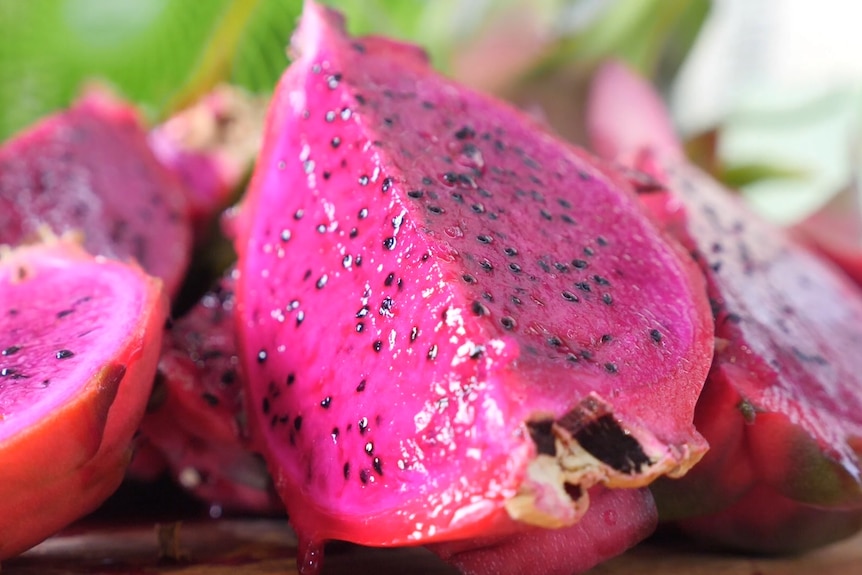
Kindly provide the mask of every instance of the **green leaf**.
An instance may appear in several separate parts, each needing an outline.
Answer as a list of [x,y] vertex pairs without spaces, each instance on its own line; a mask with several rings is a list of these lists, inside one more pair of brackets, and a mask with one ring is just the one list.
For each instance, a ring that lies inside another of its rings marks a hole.
[[763,163],[747,163],[742,164],[722,166],[718,171],[718,178],[732,189],[738,189],[761,181],[778,179],[785,180],[801,180],[811,176],[807,171],[794,167]]

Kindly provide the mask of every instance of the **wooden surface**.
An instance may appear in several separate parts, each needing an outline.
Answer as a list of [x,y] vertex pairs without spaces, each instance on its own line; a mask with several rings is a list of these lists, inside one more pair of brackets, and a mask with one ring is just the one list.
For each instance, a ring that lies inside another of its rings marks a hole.
[[[121,527],[94,527],[71,530],[49,540],[20,557],[3,563],[2,575],[81,575],[85,574],[170,575],[292,575],[297,572],[294,560],[295,539],[283,520],[222,520],[181,523],[174,539],[178,544],[178,552],[186,557],[179,560],[160,559],[159,530],[151,523]],[[644,544],[592,570],[589,575],[851,575],[862,572],[862,534],[852,539],[800,557],[779,559],[767,559],[702,553],[673,544]],[[391,549],[387,550],[359,548],[342,544],[328,547],[324,570],[325,575],[373,575],[407,573],[414,575],[450,575],[454,572],[422,548]],[[171,530],[162,528],[163,536]]]

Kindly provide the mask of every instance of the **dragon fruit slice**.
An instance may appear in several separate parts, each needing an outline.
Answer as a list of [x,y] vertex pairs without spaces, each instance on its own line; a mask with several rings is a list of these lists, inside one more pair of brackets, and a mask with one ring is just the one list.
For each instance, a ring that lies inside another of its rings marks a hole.
[[654,485],[661,511],[670,519],[705,514],[682,523],[691,532],[737,548],[767,552],[798,551],[846,536],[856,530],[862,520],[862,483],[859,448],[862,431],[862,327],[862,293],[839,271],[798,244],[783,231],[753,215],[741,201],[686,161],[659,98],[650,87],[616,62],[603,67],[596,76],[588,110],[588,125],[599,153],[646,171],[675,194],[653,193],[643,198],[691,251],[706,276],[716,322],[716,354],[694,421],[711,445],[709,453],[686,478]]
[[[342,539],[370,545],[396,545],[460,539],[533,525],[559,527],[574,525],[587,509],[589,488],[600,483],[612,488],[643,486],[662,474],[681,475],[701,457],[706,445],[692,427],[693,409],[712,356],[712,326],[702,278],[686,254],[653,226],[625,180],[548,134],[516,110],[458,86],[433,72],[420,49],[377,37],[349,38],[339,14],[308,1],[293,47],[298,56],[281,81],[270,110],[264,148],[237,221],[239,342],[248,384],[249,414],[303,547],[301,562],[311,572],[323,540]],[[618,552],[630,541],[607,540],[606,554]]]
[[46,225],[58,234],[71,230],[83,230],[85,246],[91,253],[121,259],[134,258],[150,273],[163,279],[168,294],[176,294],[189,261],[191,246],[191,229],[183,192],[177,179],[161,165],[149,148],[146,136],[134,111],[103,91],[92,91],[71,108],[46,119],[8,142],[0,150],[0,243],[14,245],[35,237],[39,228]]
[[226,207],[232,195],[250,171],[259,149],[266,107],[261,100],[237,87],[223,85],[218,87],[195,104],[172,117],[149,132],[149,143],[158,159],[178,176],[187,194],[191,215],[198,237],[205,237],[211,222],[219,211]]
[[173,477],[197,497],[210,504],[213,516],[225,511],[283,514],[283,506],[275,492],[264,463],[250,448],[247,431],[241,370],[236,350],[233,289],[234,275],[231,271],[191,310],[173,324],[165,339],[159,365],[157,383],[164,388],[155,394],[160,398],[157,405],[151,405],[141,425],[141,438],[164,456]]
[[0,261],[0,560],[18,554],[93,509],[119,486],[128,462],[132,437],[143,415],[152,386],[168,304],[159,281],[126,264],[89,256],[77,245],[64,240],[40,245],[24,247],[5,253]]

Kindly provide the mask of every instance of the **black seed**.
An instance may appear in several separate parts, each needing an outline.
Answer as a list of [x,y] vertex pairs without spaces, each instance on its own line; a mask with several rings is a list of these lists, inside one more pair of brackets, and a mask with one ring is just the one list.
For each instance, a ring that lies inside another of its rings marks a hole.
[[348,268],[350,268],[352,264],[353,260],[352,256],[348,254],[344,256],[342,261],[343,267]]
[[0,369],[0,376],[7,377],[13,376],[17,374],[19,372],[13,368],[4,368]]
[[3,349],[0,353],[0,355],[7,356],[11,356],[17,353],[21,349],[20,346],[13,346],[15,345]]
[[[368,420],[365,416],[358,421],[358,426],[360,433],[364,434],[367,430],[368,426]],[[368,450],[367,446],[371,444],[366,444],[366,451],[369,451]],[[372,444],[372,448],[373,450],[373,446]]]
[[355,331],[358,333],[361,333],[364,329],[364,323],[362,322],[358,322],[355,327]]
[[304,215],[304,210],[302,209],[297,209],[294,214],[294,216],[293,216],[295,220],[301,220]]
[[323,171],[322,174],[322,178],[325,180],[329,180],[331,177],[331,172],[329,171]]
[[384,315],[391,311],[394,303],[391,297],[386,296],[382,301],[379,310],[379,315]]
[[577,355],[573,353],[569,353],[566,357],[567,361],[574,363],[578,362],[581,360],[580,359]]
[[371,475],[371,471],[368,469],[362,469],[360,472],[359,476],[360,480],[363,484],[367,484],[369,480]]
[[562,293],[562,297],[568,301],[573,302],[578,302],[580,301],[578,297],[574,293],[567,291],[563,291]]
[[517,249],[513,247],[508,247],[504,249],[504,253],[508,256],[516,256],[518,253]]
[[513,272],[515,273],[519,273],[522,271],[520,266],[516,263],[513,262],[508,264],[508,268]]
[[572,259],[572,264],[575,268],[580,269],[585,269],[589,265],[587,261],[580,259],[574,259],[573,261]]
[[650,336],[653,341],[657,343],[661,342],[662,338],[662,335],[660,331],[656,329],[652,329],[650,332]]
[[373,350],[376,352],[380,352],[382,348],[382,340],[375,340],[373,343]]
[[328,88],[333,89],[337,88],[338,84],[341,79],[341,74],[336,73],[327,77],[326,81]]
[[331,396],[327,396],[320,402],[320,406],[325,409],[329,408],[331,404]]
[[463,281],[468,284],[475,284],[477,280],[476,279],[475,277],[469,274],[463,274],[462,277]]
[[325,117],[326,122],[330,123],[334,121],[336,116],[336,115],[335,111],[331,111],[331,110],[326,112]]
[[430,360],[434,360],[436,357],[438,352],[438,348],[436,344],[430,347],[427,353],[427,358]]
[[363,186],[366,186],[369,182],[369,176],[365,175],[363,175],[358,178],[358,183]]
[[232,369],[228,369],[220,375],[220,382],[225,385],[230,385],[236,382],[237,378],[237,375],[236,371]]
[[552,214],[548,211],[545,209],[541,209],[540,211],[540,215],[545,219],[549,221],[552,220]]
[[596,239],[597,246],[598,245],[603,247],[608,245],[608,243],[607,239],[602,236],[598,236]]
[[513,295],[512,297],[511,295],[511,300],[513,304],[520,305],[522,304],[522,300],[518,297]]
[[477,236],[477,240],[481,243],[485,244],[489,244],[493,241],[493,237],[483,234]]
[[57,351],[55,355],[56,359],[67,359],[73,357],[75,354],[71,351],[67,349],[62,349],[58,351]]
[[411,190],[407,192],[408,197],[415,199],[421,198],[423,195],[423,191],[421,190],[415,189],[417,190]]
[[457,182],[458,180],[458,175],[453,172],[447,172],[442,175],[442,177],[445,183],[449,184],[453,184]]
[[610,286],[610,281],[605,278],[601,276],[597,275],[593,275],[592,277],[595,282],[599,285],[604,286]]
[[563,214],[559,217],[566,223],[571,224],[575,224],[576,222],[575,221],[570,215],[566,214]]
[[587,246],[588,247],[584,247],[583,252],[586,256],[593,256],[595,252],[594,251],[593,249]]
[[288,374],[286,379],[286,383],[289,387],[291,385],[295,382],[296,378],[296,377],[294,373],[289,373],[291,374]]
[[586,282],[576,282],[574,285],[580,290],[586,292],[591,292],[591,286]]
[[471,309],[472,313],[477,316],[481,316],[488,315],[490,312],[488,308],[483,304],[477,300],[472,302]]
[[363,207],[365,208],[360,209],[358,213],[358,219],[364,219],[368,216],[369,210],[368,212],[368,208]]
[[326,225],[324,224],[319,224],[317,227],[317,231],[322,234],[326,232]]
[[68,310],[63,310],[57,313],[56,316],[59,320],[60,319],[67,316],[71,314],[76,310],[73,309],[66,309]]
[[444,209],[441,207],[431,205],[433,206],[428,206],[428,211],[438,215],[444,213]]
[[298,431],[301,429],[303,418],[301,415],[297,415],[299,416],[296,416],[293,423],[294,425],[295,430]]
[[500,320],[501,325],[507,330],[511,330],[515,328],[516,322],[512,317],[508,316],[503,316]]
[[544,260],[540,260],[539,259],[538,264],[542,270],[546,273],[550,273],[551,269],[549,265]]
[[557,337],[555,336],[551,336],[553,337],[548,338],[547,343],[552,346],[555,347],[562,345],[562,341]]
[[480,265],[484,271],[489,272],[493,271],[493,265],[489,260],[485,259],[483,259],[480,263]]
[[605,292],[602,296],[602,300],[605,304],[610,305],[612,304],[613,300],[611,295]]
[[475,203],[471,205],[471,208],[474,213],[480,214],[485,212],[485,207],[480,203]]
[[340,137],[336,136],[331,139],[330,144],[332,148],[337,148],[341,145],[341,141]]
[[396,238],[392,237],[387,237],[383,242],[383,246],[388,250],[393,250],[396,245]]
[[425,185],[429,185],[433,184],[433,179],[427,176],[424,176],[421,181]]
[[270,411],[271,405],[270,407],[270,402],[268,397],[263,397],[261,406],[263,414],[268,415]]
[[382,182],[381,188],[382,192],[386,193],[387,192],[389,191],[393,183],[393,181],[391,177],[385,177]]
[[295,321],[297,326],[301,325],[304,320],[305,316],[305,312],[301,310],[297,313],[296,319]]
[[454,133],[456,138],[462,140],[475,137],[475,131],[468,126],[465,126],[460,129]]
[[482,297],[488,301],[490,302],[494,301],[494,299],[493,295],[489,292],[485,291],[487,292],[483,292]]
[[266,361],[268,355],[265,349],[260,349],[257,355],[257,361],[260,365]]
[[617,373],[618,369],[616,365],[616,364],[609,362],[604,364],[604,367],[607,372],[613,374]]
[[350,230],[349,235],[350,239],[355,238],[358,236],[358,229],[355,227]]
[[360,318],[364,317],[368,314],[369,308],[367,305],[363,305],[356,314],[355,316],[356,318]]
[[347,462],[343,464],[343,475],[345,479],[348,479],[350,475],[350,464],[351,463]]
[[364,391],[366,387],[367,381],[366,379],[362,379],[356,388],[356,392],[362,392]]
[[606,343],[610,342],[614,338],[609,334],[603,334],[600,339],[601,343]]
[[216,406],[220,403],[218,397],[213,394],[209,392],[204,392],[201,397],[208,405],[212,406]]
[[280,234],[280,239],[284,242],[288,242],[291,238],[291,231],[287,229],[283,229]]
[[410,339],[410,343],[414,342],[417,338],[419,333],[418,327],[414,326],[411,328]]
[[319,277],[316,283],[316,287],[317,289],[321,289],[327,284],[328,280],[328,276],[329,275],[325,274]]

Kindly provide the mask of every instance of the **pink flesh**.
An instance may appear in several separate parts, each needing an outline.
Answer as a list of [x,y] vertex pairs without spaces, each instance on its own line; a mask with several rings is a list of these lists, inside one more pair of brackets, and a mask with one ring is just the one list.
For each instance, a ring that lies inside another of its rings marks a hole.
[[[46,250],[36,262],[0,262],[0,443],[26,429],[67,403],[87,385],[101,368],[111,363],[127,343],[128,334],[136,330],[147,294],[138,274],[122,267],[66,258]],[[108,309],[111,316],[111,322],[103,321]],[[19,269],[28,275],[18,280]]]
[[656,523],[655,507],[646,489],[602,491],[591,496],[591,508],[580,522],[570,527],[552,530],[536,529],[508,536],[484,538],[432,545],[431,550],[459,569],[463,575],[515,575],[525,573],[541,573],[545,575],[574,575],[589,569],[610,557],[620,554],[652,533]]
[[[670,211],[661,215],[688,246],[695,251],[709,282],[709,293],[715,308],[717,336],[726,342],[718,348],[708,386],[727,386],[739,395],[733,409],[711,411],[708,405],[699,406],[697,421],[710,426],[714,420],[734,421],[745,430],[746,441],[736,445],[741,451],[731,455],[712,449],[702,465],[724,458],[752,457],[751,465],[778,490],[787,490],[796,472],[804,473],[809,462],[793,456],[794,450],[805,449],[791,433],[802,429],[835,464],[839,482],[845,482],[843,494],[827,494],[846,504],[848,499],[862,503],[859,457],[855,446],[862,435],[862,375],[862,298],[859,290],[827,263],[800,246],[785,233],[751,214],[739,200],[679,156],[679,147],[668,144],[672,130],[667,114],[655,104],[657,98],[645,82],[616,64],[598,72],[590,100],[589,119],[602,150],[623,150],[626,158],[654,158],[646,167],[672,190],[682,205],[672,201]],[[741,400],[748,401],[754,425],[744,424]],[[726,479],[718,469],[708,480],[721,483]],[[780,414],[780,424],[772,425],[777,419],[757,415],[761,412]],[[613,121],[623,112],[629,120],[624,126]],[[611,144],[617,137],[622,144],[616,148]],[[654,147],[652,134],[659,134]]]
[[163,278],[167,292],[175,293],[182,280],[190,254],[191,231],[181,188],[178,181],[159,163],[148,146],[146,137],[132,109],[96,93],[83,99],[67,111],[48,118],[9,141],[0,150],[0,244],[16,244],[35,238],[41,226],[47,225],[57,234],[70,230],[84,232],[85,246],[91,253],[127,260],[135,258],[148,273]]
[[[691,425],[692,411],[710,359],[712,331],[699,275],[648,221],[633,195],[582,153],[558,143],[513,109],[457,87],[430,71],[417,49],[377,38],[353,41],[345,36],[335,15],[308,2],[298,38],[301,56],[283,78],[270,112],[265,148],[238,222],[240,342],[249,376],[249,406],[293,523],[306,540],[343,539],[369,544],[388,545],[467,537],[500,519],[503,502],[515,494],[536,451],[524,421],[541,416],[558,417],[574,409],[593,392],[611,404],[615,417],[654,461],[680,463],[705,447]],[[575,512],[564,507],[553,511],[572,523]],[[518,255],[505,255],[510,246],[518,246]]]

